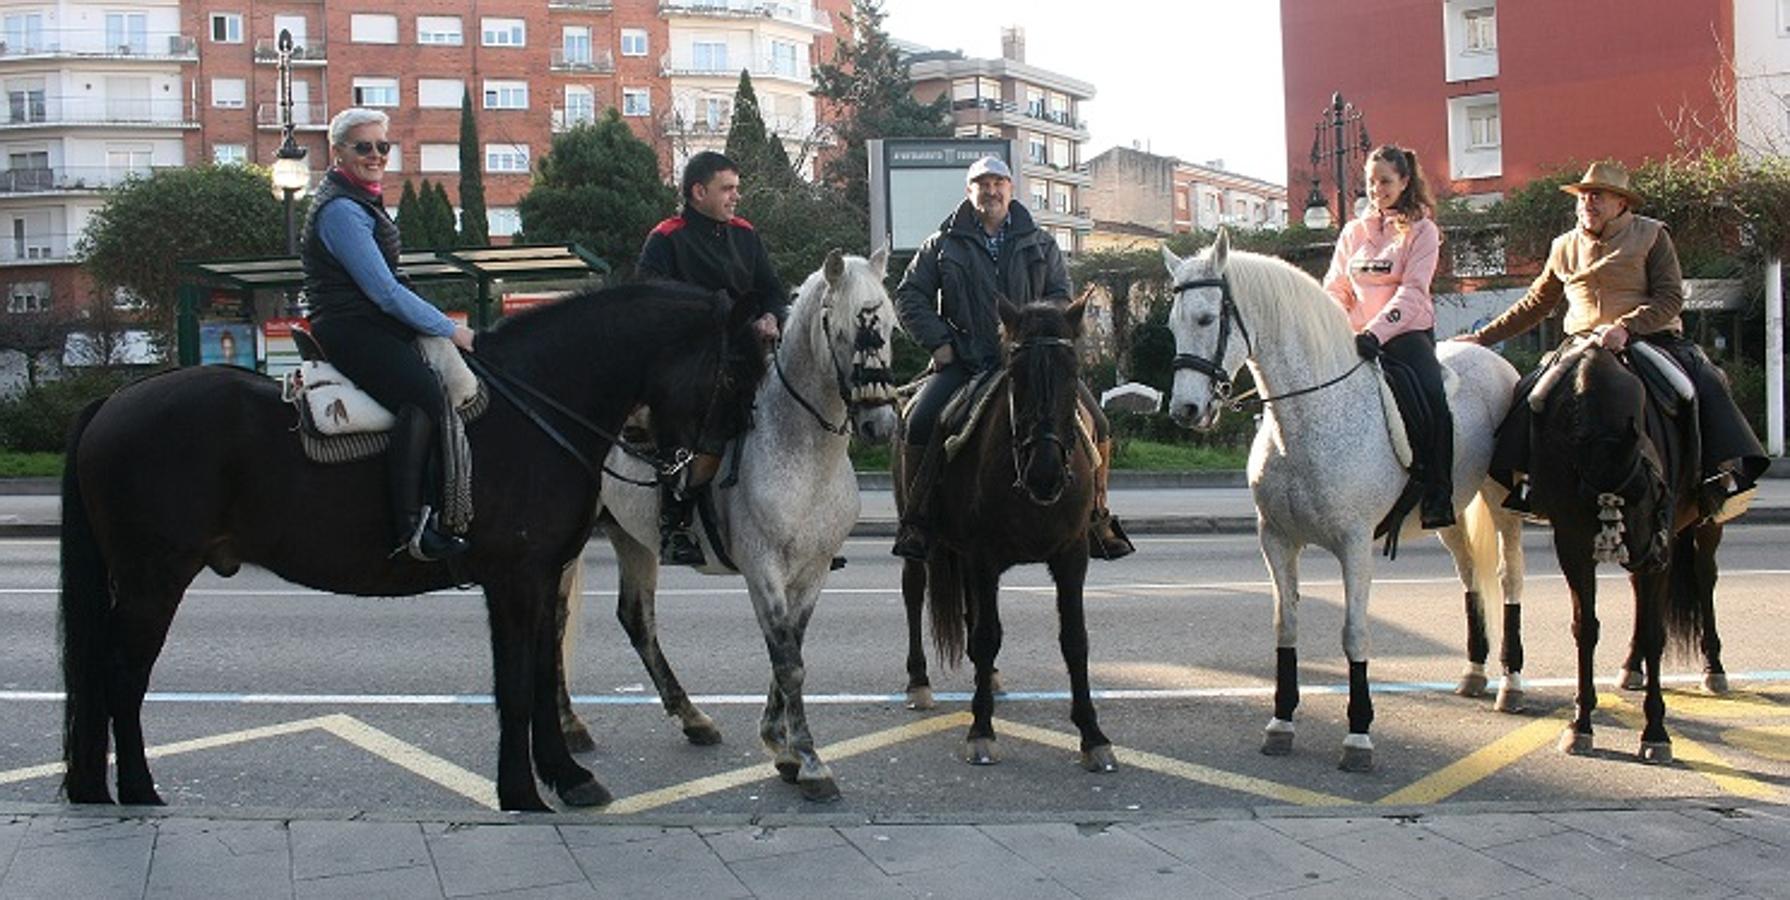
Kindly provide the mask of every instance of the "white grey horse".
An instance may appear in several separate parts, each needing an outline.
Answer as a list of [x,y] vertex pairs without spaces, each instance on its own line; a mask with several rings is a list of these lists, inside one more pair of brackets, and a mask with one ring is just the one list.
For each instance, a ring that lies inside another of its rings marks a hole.
[[[821,269],[804,281],[789,313],[774,366],[755,396],[755,425],[724,461],[713,492],[722,549],[743,574],[771,658],[772,676],[759,731],[783,780],[797,784],[809,799],[834,799],[839,792],[829,767],[817,756],[804,711],[802,644],[806,628],[833,561],[860,514],[860,497],[848,449],[852,433],[869,442],[888,442],[898,424],[889,372],[894,309],[883,285],[888,259],[886,247],[866,259],[832,252]],[[619,452],[611,452],[606,466],[624,478],[605,477],[598,510],[621,569],[617,615],[657,688],[667,712],[679,718],[689,741],[714,744],[721,739],[712,719],[692,704],[660,650],[653,609],[659,566],[659,490],[631,482],[651,482],[649,466]],[[577,560],[562,583],[567,618],[562,647],[561,724],[574,748],[593,746],[586,728],[573,713],[565,686],[581,604]],[[737,484],[723,484],[737,463]],[[704,535],[712,563],[717,554]]]
[[[1273,717],[1267,728],[1262,752],[1276,755],[1291,752],[1297,696],[1298,555],[1307,544],[1325,548],[1341,562],[1345,596],[1344,651],[1350,665],[1349,733],[1344,742],[1342,769],[1361,771],[1372,769],[1371,706],[1366,669],[1369,653],[1368,600],[1374,565],[1373,530],[1396,502],[1406,481],[1382,399],[1382,379],[1374,365],[1359,365],[1346,315],[1312,277],[1280,259],[1230,249],[1228,233],[1221,229],[1212,248],[1182,260],[1164,247],[1163,256],[1175,284],[1170,322],[1177,353],[1170,412],[1180,424],[1211,429],[1229,401],[1231,379],[1247,363],[1266,410],[1249,459],[1248,476],[1258,514],[1259,538],[1276,597],[1277,675]],[[1509,406],[1517,374],[1500,356],[1482,347],[1450,341],[1439,348],[1440,361],[1454,376],[1449,399],[1455,430],[1454,498],[1459,523],[1439,533],[1452,555],[1479,633],[1468,641],[1471,660],[1457,692],[1476,695],[1485,688],[1482,599],[1497,572],[1506,606],[1503,683],[1496,706],[1503,711],[1521,707],[1520,644],[1514,646],[1523,572],[1520,518],[1500,507],[1506,490],[1486,477],[1495,430]],[[1416,532],[1415,514],[1407,518],[1405,532]]]

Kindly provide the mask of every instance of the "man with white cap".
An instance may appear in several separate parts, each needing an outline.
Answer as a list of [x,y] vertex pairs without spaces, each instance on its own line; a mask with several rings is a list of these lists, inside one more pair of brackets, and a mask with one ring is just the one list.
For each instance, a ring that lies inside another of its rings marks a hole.
[[[976,160],[966,172],[966,198],[920,246],[895,294],[901,327],[932,355],[934,374],[926,382],[905,424],[908,496],[893,553],[907,558],[924,560],[930,548],[930,501],[942,455],[935,440],[936,422],[947,400],[976,374],[1002,365],[998,297],[1019,304],[1042,300],[1068,305],[1071,298],[1067,265],[1054,237],[1036,226],[1028,209],[1013,199],[1012,173],[1006,162],[991,155]],[[1132,552],[1132,546],[1105,506],[1105,464],[1097,478],[1096,510],[1090,533],[1090,553],[1103,558],[1117,558]],[[1096,419],[1103,460],[1111,457],[1108,425],[1084,384],[1081,393]]]
[[[1488,346],[1532,329],[1564,301],[1567,305],[1563,329],[1570,335],[1595,334],[1603,347],[1617,352],[1632,340],[1644,340],[1672,354],[1696,386],[1705,491],[1705,511],[1722,518],[1724,501],[1749,491],[1770,461],[1732,398],[1725,377],[1692,341],[1684,339],[1680,313],[1683,302],[1682,272],[1670,234],[1663,222],[1633,213],[1642,196],[1630,186],[1629,173],[1615,162],[1593,163],[1579,181],[1561,187],[1576,196],[1578,227],[1554,239],[1546,265],[1524,297],[1486,326],[1457,339]],[[1491,474],[1514,489],[1508,505],[1527,511],[1520,485],[1528,466],[1530,419],[1526,396],[1536,377],[1532,375],[1518,385],[1519,399],[1500,431]]]

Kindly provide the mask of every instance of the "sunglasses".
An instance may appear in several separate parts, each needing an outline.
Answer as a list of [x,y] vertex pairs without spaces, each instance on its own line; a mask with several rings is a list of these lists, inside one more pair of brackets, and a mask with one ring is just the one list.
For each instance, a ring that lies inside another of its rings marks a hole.
[[393,145],[388,141],[381,140],[376,142],[368,141],[360,141],[348,146],[359,156],[371,156],[375,154],[382,156],[388,155]]

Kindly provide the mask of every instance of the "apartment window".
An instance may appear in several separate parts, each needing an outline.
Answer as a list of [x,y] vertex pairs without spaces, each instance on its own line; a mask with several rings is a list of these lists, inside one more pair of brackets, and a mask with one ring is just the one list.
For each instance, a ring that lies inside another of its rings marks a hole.
[[26,313],[47,312],[51,306],[50,283],[41,281],[34,282],[21,282],[12,284],[8,292],[7,313]]
[[493,237],[511,237],[521,231],[521,223],[518,209],[514,207],[487,207],[487,214],[488,234]]
[[593,123],[595,119],[595,100],[593,91],[589,87],[577,86],[566,86],[565,91],[565,107],[562,124],[566,127]]
[[1066,255],[1072,255],[1074,251],[1074,230],[1063,228],[1054,228],[1049,231],[1055,240],[1061,252]]
[[698,99],[696,103],[696,125],[699,131],[718,132],[728,127],[730,107],[730,102],[724,98],[708,97]]
[[1029,206],[1035,210],[1044,210],[1048,208],[1049,188],[1049,182],[1043,179],[1035,179],[1030,181],[1029,190]]
[[1502,174],[1501,135],[1501,107],[1499,94],[1491,93],[1450,98],[1447,103],[1450,164],[1450,177],[1457,179],[1496,177]]
[[1187,192],[1183,190],[1175,190],[1175,206],[1177,214],[1184,214],[1188,211],[1189,205]]
[[622,88],[622,112],[624,116],[638,117],[649,116],[651,112],[650,90],[646,88]]
[[1445,80],[1449,83],[1496,77],[1499,73],[1499,60],[1497,34],[1496,0],[1442,0]]
[[1071,213],[1071,189],[1065,185],[1055,185],[1052,194],[1053,200],[1052,207],[1056,212],[1066,214]]
[[1036,88],[1026,87],[1025,92],[1026,104],[1025,109],[1026,115],[1041,118],[1045,115],[1045,103],[1044,92]]
[[22,172],[26,171],[47,173],[49,169],[49,156],[46,148],[36,150],[13,150],[8,152],[8,171],[14,178],[18,178]]
[[482,42],[484,46],[500,47],[523,47],[526,43],[524,20],[511,18],[482,18],[481,23]]
[[147,27],[147,15],[143,13],[107,13],[105,19],[106,39],[105,46],[124,54],[144,54],[148,50]]
[[305,49],[307,45],[308,23],[305,15],[275,14],[273,21],[272,34],[276,36],[283,30],[288,31],[292,36],[294,56],[300,58],[305,57]]
[[1051,139],[1051,152],[1050,165],[1059,168],[1070,168],[1073,164],[1070,142],[1064,138]]
[[1471,53],[1495,52],[1497,48],[1495,7],[1487,6],[1463,11],[1464,29],[1464,49]]
[[3,26],[4,38],[12,53],[24,54],[38,52],[45,46],[42,33],[43,27],[43,17],[40,12],[6,14],[1,22]]
[[1468,133],[1468,146],[1472,149],[1498,148],[1501,144],[1501,129],[1499,104],[1495,101],[1468,106],[1466,110]]
[[421,144],[420,149],[419,171],[427,173],[457,173],[459,169],[459,153],[457,144]]
[[728,70],[727,45],[723,42],[695,41],[691,46],[692,69],[704,72],[722,72]]
[[421,78],[418,82],[418,106],[425,108],[449,108],[458,109],[462,104],[464,89],[463,83],[457,79]]
[[13,258],[18,260],[47,259],[55,257],[55,247],[49,236],[49,218],[47,213],[29,213],[21,215],[15,215],[12,220],[12,244]]
[[247,163],[247,146],[242,144],[214,144],[212,150],[213,162],[218,165],[241,165]]
[[385,171],[394,173],[402,171],[402,158],[400,145],[396,143],[392,143],[386,159]]
[[529,169],[529,149],[527,145],[504,144],[486,144],[485,149],[485,171],[492,173],[527,173]]
[[648,53],[648,34],[645,29],[625,28],[620,31],[620,51],[623,56],[645,57]]
[[797,48],[794,43],[782,41],[772,41],[770,45],[771,53],[771,72],[793,77],[798,74],[797,65]]
[[355,105],[365,107],[397,107],[399,103],[399,83],[396,77],[371,77],[363,76],[353,78],[352,88]]
[[114,175],[130,174],[147,176],[153,163],[153,147],[147,144],[108,144],[106,148],[107,168]]
[[524,81],[508,81],[488,80],[484,82],[483,95],[483,108],[488,109],[526,109],[528,105],[528,83]]
[[1068,96],[1060,93],[1053,92],[1048,95],[1049,109],[1048,117],[1051,121],[1061,124],[1070,124],[1069,105]]
[[212,107],[237,109],[244,108],[246,104],[246,83],[244,79],[236,78],[212,78],[211,83]]
[[563,61],[566,65],[587,66],[592,63],[592,51],[591,32],[589,26],[565,26],[562,30],[562,53]]
[[15,79],[7,84],[9,123],[35,122],[46,121],[45,83],[42,78]]
[[395,15],[383,14],[351,14],[350,40],[357,43],[394,44],[398,43],[398,20]]
[[417,43],[426,45],[460,46],[463,42],[462,19],[456,16],[417,16]]
[[1027,161],[1039,165],[1045,165],[1048,161],[1046,140],[1039,136],[1029,136],[1027,146]]
[[235,13],[214,13],[210,16],[211,34],[211,40],[216,43],[243,43],[243,33],[242,29],[243,21],[241,14]]
[[1785,37],[1790,37],[1790,0],[1779,0],[1778,5],[1779,35]]

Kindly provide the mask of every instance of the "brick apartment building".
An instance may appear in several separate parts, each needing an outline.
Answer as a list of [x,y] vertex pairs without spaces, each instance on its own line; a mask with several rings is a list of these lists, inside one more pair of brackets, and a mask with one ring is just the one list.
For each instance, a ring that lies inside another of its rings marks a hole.
[[1097,241],[1103,246],[1129,246],[1139,236],[1185,233],[1197,229],[1211,231],[1222,225],[1238,228],[1281,228],[1287,224],[1286,187],[1226,170],[1219,159],[1202,165],[1129,147],[1109,148],[1088,161],[1091,184],[1084,189]]
[[554,134],[616,107],[638,135],[658,147],[667,179],[693,151],[724,144],[740,70],[749,69],[769,126],[784,138],[792,159],[809,158],[825,135],[811,95],[814,64],[831,60],[847,0],[280,0],[0,0],[0,86],[9,98],[0,119],[0,218],[0,284],[9,314],[84,303],[91,289],[71,258],[87,217],[103,203],[104,190],[131,174],[206,161],[270,164],[282,138],[276,39],[281,28],[294,36],[292,84],[296,135],[315,174],[327,166],[326,127],[331,116],[352,104],[380,108],[392,116],[387,198],[395,204],[403,181],[429,179],[443,184],[457,206],[459,117],[463,91],[470,90],[480,134],[490,232],[499,240],[519,230],[516,205]]

